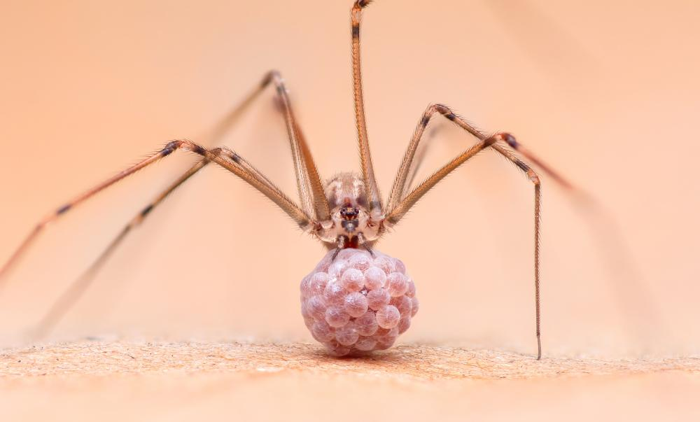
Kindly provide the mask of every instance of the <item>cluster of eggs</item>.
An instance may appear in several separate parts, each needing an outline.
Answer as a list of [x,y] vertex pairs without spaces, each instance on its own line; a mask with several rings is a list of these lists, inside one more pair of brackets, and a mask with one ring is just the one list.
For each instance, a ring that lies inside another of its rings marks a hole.
[[312,272],[303,279],[301,285],[302,314],[306,325],[315,339],[325,345],[332,354],[339,356],[387,349],[392,346],[400,334],[404,333],[411,325],[411,318],[417,314],[419,303],[415,296],[416,290],[413,280],[407,275],[403,262],[374,250],[370,253],[365,250],[347,248],[339,252],[332,250],[325,256]]

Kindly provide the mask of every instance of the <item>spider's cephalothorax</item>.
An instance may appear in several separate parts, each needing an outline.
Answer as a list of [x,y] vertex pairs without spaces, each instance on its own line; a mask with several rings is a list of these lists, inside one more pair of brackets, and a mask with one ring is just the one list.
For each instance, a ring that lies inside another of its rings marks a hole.
[[325,188],[325,194],[330,208],[330,221],[321,225],[318,237],[332,248],[347,248],[370,247],[380,236],[382,228],[382,217],[370,214],[367,207],[367,195],[364,183],[361,176],[354,173],[341,173],[329,180]]

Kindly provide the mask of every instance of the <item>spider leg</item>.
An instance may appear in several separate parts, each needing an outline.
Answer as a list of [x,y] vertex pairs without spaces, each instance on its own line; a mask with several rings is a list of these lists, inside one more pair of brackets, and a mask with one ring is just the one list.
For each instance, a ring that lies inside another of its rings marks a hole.
[[308,215],[312,216],[318,221],[326,221],[331,217],[322,181],[307,143],[294,114],[290,99],[283,79],[280,73],[274,69],[264,75],[261,81],[252,92],[217,125],[208,137],[211,141],[218,139],[226,132],[228,128],[255,99],[270,85],[274,85],[277,98],[284,118],[292,153],[298,190],[302,208]]
[[[389,196],[387,210],[393,209],[404,197],[422,157],[418,151],[419,144],[423,139],[427,125],[436,113],[446,118],[478,139],[484,140],[488,137],[453,112],[449,107],[441,104],[433,104],[427,107],[413,135],[396,176]],[[502,144],[496,143],[490,147],[523,169],[527,173],[522,166],[523,162],[503,145],[506,144],[521,154],[551,177],[561,186],[568,191],[577,191],[574,185],[553,169],[529,150],[519,143],[513,136],[503,139]]]
[[[211,162],[206,158],[199,161],[156,197],[145,207],[132,218],[85,272],[57,299],[32,332],[32,336],[35,340],[44,337],[63,317],[82,296],[92,283],[100,270],[131,231],[143,223],[153,210],[165,200],[170,194]],[[261,173],[241,157],[239,157],[240,164],[256,177],[264,181],[273,189],[279,189]],[[223,152],[227,156],[232,157],[236,153],[224,147],[212,149],[211,153],[217,155]]]
[[372,258],[375,258],[375,255],[372,249],[366,240],[364,235],[362,233],[358,233],[358,245],[362,247],[367,250],[370,254]]
[[[236,107],[225,118],[215,129],[210,139],[216,139],[222,136],[232,122],[236,120],[240,115],[259,95],[269,84],[274,84],[282,106],[291,146],[294,160],[296,177],[303,211],[307,216],[314,216],[317,221],[325,221],[330,218],[330,214],[322,183],[309,149],[293,113],[288,94],[281,76],[278,72],[273,70],[265,74],[258,86]],[[73,206],[85,199],[79,197],[43,218],[15,251],[4,266],[0,267],[0,286],[10,270],[31,245],[34,240],[45,227]],[[125,175],[118,175],[85,194],[87,198],[133,172]],[[150,164],[148,160],[161,158],[156,156],[136,165],[134,172]],[[260,178],[264,178],[257,170],[244,163],[241,157],[241,162]],[[179,186],[183,181],[174,186]]]
[[[421,183],[414,189],[397,201],[396,205],[387,209],[387,213],[383,224],[389,228],[397,224],[409,210],[414,205],[433,187],[445,177],[462,164],[480,152],[487,148],[495,146],[497,142],[503,142],[512,135],[505,133],[498,133],[479,142],[460,154],[437,171]],[[539,179],[536,173],[514,155],[510,154],[508,158],[514,161],[522,170],[526,171],[535,185],[539,187]],[[401,177],[401,169],[397,178]]]
[[[27,250],[47,226],[78,205],[110,186],[171,154],[177,150],[182,149],[202,156],[206,161],[202,166],[208,162],[213,162],[233,173],[261,192],[281,208],[304,230],[311,230],[317,222],[290,199],[248,162],[231,150],[220,148],[209,150],[188,140],[177,140],[170,142],[158,152],[101,183],[93,188],[75,198],[48,215],[41,220],[0,270],[0,283],[6,280],[8,272]],[[167,191],[161,200],[174,189],[186,180],[199,169],[197,164]],[[146,207],[142,213],[148,214],[153,208]]]
[[283,80],[278,71],[270,71],[261,82],[263,87],[273,83],[282,107],[293,157],[298,189],[302,207],[307,214],[314,217],[318,221],[326,221],[330,219],[330,212],[323,184],[305,138],[294,115],[290,100]]
[[357,0],[353,6],[351,12],[352,38],[352,58],[353,74],[354,102],[362,172],[363,180],[367,190],[370,208],[370,212],[374,215],[382,215],[383,207],[372,163],[369,145],[362,87],[361,63],[360,50],[360,28],[362,9],[370,4],[371,0]]
[[339,235],[337,239],[337,247],[336,245],[335,251],[332,257],[331,261],[334,261],[339,253],[343,248],[346,241],[347,241],[347,237],[343,235]]
[[[444,106],[434,105],[427,108],[405,155],[394,183],[388,204],[389,206],[384,224],[390,227],[398,223],[413,205],[434,186],[455,169],[481,151],[489,147],[496,149],[499,142],[518,145],[514,137],[506,133],[499,133],[487,138]],[[464,123],[466,129],[481,141],[458,156],[429,177],[407,195],[403,196],[415,152],[426,127],[432,115],[437,111],[442,110],[441,114],[460,125]],[[535,276],[535,299],[536,335],[538,348],[537,359],[541,359],[541,334],[540,323],[541,319],[540,294],[540,222],[541,186],[539,176],[528,165],[506,149],[502,148],[497,150],[527,174],[534,186],[535,250],[534,258]]]
[[[279,73],[273,70],[265,74],[262,80],[248,96],[238,105],[217,125],[208,137],[210,141],[215,141],[222,137],[229,128],[241,115],[250,104],[271,84],[276,85],[276,93],[286,121],[291,145],[300,197],[307,213],[317,215],[327,219],[329,215],[328,206],[314,162],[302,133],[294,117],[284,83]],[[50,331],[80,298],[89,287],[100,270],[131,231],[143,222],[150,212],[175,190],[197,172],[211,162],[205,157],[162,192],[129,222],[111,242],[93,263],[58,299],[37,325],[33,333],[33,338],[40,338]],[[241,157],[238,157],[239,164],[260,180],[265,181],[270,188],[279,191],[277,187],[251,165]],[[234,152],[223,147],[210,151],[216,155],[223,151],[229,156],[234,157]]]
[[[100,270],[131,231],[141,224],[159,204],[163,202],[171,193],[200,170],[211,162],[205,158],[199,161],[165,190],[156,197],[145,207],[132,218],[84,273],[76,280],[69,287],[52,305],[44,316],[32,331],[32,339],[39,339],[45,336],[63,317],[82,296],[92,283]],[[216,149],[211,153],[219,153]]]

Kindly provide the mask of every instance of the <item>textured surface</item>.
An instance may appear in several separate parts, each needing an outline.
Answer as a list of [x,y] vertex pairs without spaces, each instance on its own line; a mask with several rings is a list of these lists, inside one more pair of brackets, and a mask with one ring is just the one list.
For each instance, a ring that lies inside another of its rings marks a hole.
[[190,373],[245,373],[291,371],[325,376],[350,375],[419,381],[458,379],[526,379],[589,375],[623,375],[676,371],[700,375],[700,358],[682,358],[609,360],[574,358],[544,358],[539,363],[532,356],[499,351],[471,350],[445,346],[423,345],[399,345],[394,350],[356,358],[334,358],[318,345],[303,343],[276,344],[272,343],[252,343],[146,342],[108,342],[86,341],[22,349],[0,351],[0,375],[4,382],[14,378],[104,376],[131,374]]
[[357,420],[357,411],[380,418],[412,420],[439,416],[443,420],[463,420],[467,416],[485,420],[540,420],[547,417],[571,420],[610,419],[647,420],[673,416],[672,420],[698,420],[700,410],[696,399],[700,393],[700,358],[617,360],[600,360],[580,358],[546,358],[537,363],[530,355],[429,345],[403,345],[362,358],[332,358],[320,345],[303,343],[179,342],[151,342],[117,339],[113,341],[86,341],[0,351],[0,420],[201,420],[206,417],[218,420],[314,420],[320,414],[334,414],[333,420]]

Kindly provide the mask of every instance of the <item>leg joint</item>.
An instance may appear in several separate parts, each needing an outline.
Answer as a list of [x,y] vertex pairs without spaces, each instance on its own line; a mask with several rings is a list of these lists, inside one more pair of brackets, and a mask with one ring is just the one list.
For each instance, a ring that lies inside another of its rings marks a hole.
[[435,104],[434,106],[437,111],[442,114],[446,116],[450,114],[453,114],[451,109],[447,106],[442,104]]
[[509,133],[503,133],[499,134],[504,141],[512,148],[517,150],[519,148],[519,144],[514,136]]
[[287,96],[287,90],[282,75],[277,70],[273,70],[268,73],[266,80],[267,83],[271,82],[275,84],[276,91],[279,96]]
[[421,120],[420,124],[424,129],[428,125],[433,113],[428,110],[423,116]]
[[160,154],[163,158],[171,154],[178,149],[184,149],[205,157],[207,156],[207,150],[203,147],[191,141],[187,140],[175,140],[170,142],[161,150]]
[[456,118],[456,115],[452,112],[450,108],[444,105],[440,104],[430,104],[426,109],[421,120],[421,124],[424,128],[428,124],[433,114],[437,113],[436,112],[441,114],[449,120],[453,122]]
[[282,78],[280,72],[274,69],[269,71],[268,71],[263,78],[261,82],[261,88],[265,88],[270,82],[275,81],[281,81]]
[[436,112],[440,113],[442,115],[446,118],[451,121],[455,121],[457,118],[456,114],[451,110],[451,108],[443,104],[431,104],[426,112],[432,114]]
[[177,149],[181,147],[182,143],[182,141],[176,140],[168,143],[161,151],[161,156],[165,157],[169,155],[175,151]]
[[495,135],[487,138],[483,141],[483,145],[484,149],[490,147],[495,144],[499,139],[500,141],[500,135]]
[[541,182],[539,177],[535,171],[531,169],[529,169],[527,173],[530,180],[536,187],[539,187],[541,184]]
[[537,174],[530,166],[520,159],[514,156],[512,159],[519,169],[526,173],[529,179],[534,185],[539,186],[540,182],[539,176]]

